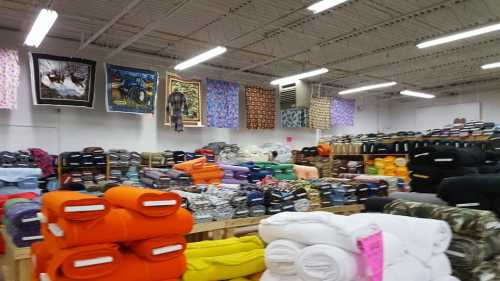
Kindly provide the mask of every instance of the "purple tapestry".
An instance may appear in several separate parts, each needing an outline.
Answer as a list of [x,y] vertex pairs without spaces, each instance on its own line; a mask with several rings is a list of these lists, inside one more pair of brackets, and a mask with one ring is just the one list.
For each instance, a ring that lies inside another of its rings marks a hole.
[[230,82],[221,80],[215,80],[207,79],[207,127],[220,128],[239,128],[239,93],[240,87],[239,83]]
[[339,125],[354,126],[355,99],[346,99],[335,97],[333,97],[331,104],[331,119],[332,125]]

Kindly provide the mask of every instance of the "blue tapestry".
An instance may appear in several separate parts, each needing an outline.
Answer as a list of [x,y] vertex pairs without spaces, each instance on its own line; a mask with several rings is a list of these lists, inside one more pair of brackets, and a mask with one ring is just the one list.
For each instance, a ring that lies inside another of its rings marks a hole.
[[125,67],[108,64],[106,66],[106,85],[107,107],[108,111],[113,112],[120,112],[140,114],[145,114],[147,113],[154,114],[157,93],[158,77],[158,73],[154,71]]
[[239,128],[239,98],[240,84],[221,80],[215,80],[207,79],[207,122],[206,126],[216,128]]

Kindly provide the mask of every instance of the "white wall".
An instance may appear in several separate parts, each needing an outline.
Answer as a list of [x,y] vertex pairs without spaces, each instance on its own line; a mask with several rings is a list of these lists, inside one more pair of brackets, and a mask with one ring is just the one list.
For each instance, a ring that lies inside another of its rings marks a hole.
[[[455,105],[467,103],[480,103],[480,120],[500,123],[500,89],[497,91],[490,91],[479,93],[473,93],[464,95],[450,96],[428,100],[421,100],[407,101],[395,100],[388,102],[388,109],[386,113],[388,122],[385,125],[384,131],[389,132],[393,132],[405,130],[414,130],[422,126],[417,124],[417,109],[422,108],[449,105]],[[432,128],[440,128],[436,124],[449,124],[454,121],[437,113],[432,116],[428,119],[435,120],[434,124],[430,124],[425,124]],[[457,118],[462,114],[457,111]]]
[[[159,151],[167,149],[179,149],[192,150],[214,141],[243,144],[262,144],[268,142],[285,142],[286,137],[293,136],[293,147],[309,146],[316,144],[316,131],[309,129],[246,130],[245,112],[242,93],[240,93],[240,110],[241,130],[202,128],[188,128],[182,133],[176,133],[171,128],[163,126],[165,98],[165,73],[175,62],[148,56],[140,56],[130,53],[124,53],[107,62],[121,65],[156,70],[161,76],[157,106],[157,116],[146,115],[142,116],[119,113],[106,113],[105,108],[105,92],[103,58],[109,50],[91,46],[78,56],[97,61],[94,109],[57,108],[32,105],[28,56],[28,50],[21,46],[25,35],[0,29],[0,47],[20,50],[21,68],[20,86],[18,92],[18,110],[0,110],[0,150],[13,150],[40,147],[52,153],[73,150],[79,150],[87,146],[101,146],[105,148],[123,148],[140,151]],[[64,40],[50,38],[46,38],[38,52],[64,56],[73,56],[78,44]],[[208,77],[216,79],[221,78],[219,71],[201,66],[196,70],[185,75],[186,78],[204,79]]]

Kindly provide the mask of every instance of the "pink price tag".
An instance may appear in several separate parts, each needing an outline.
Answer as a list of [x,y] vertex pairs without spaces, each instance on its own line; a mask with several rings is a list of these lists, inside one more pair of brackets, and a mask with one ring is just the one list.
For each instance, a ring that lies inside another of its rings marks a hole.
[[358,239],[358,247],[361,251],[361,255],[366,266],[368,279],[366,280],[375,281],[383,281],[384,262],[383,251],[383,239],[382,232],[380,231],[369,236]]

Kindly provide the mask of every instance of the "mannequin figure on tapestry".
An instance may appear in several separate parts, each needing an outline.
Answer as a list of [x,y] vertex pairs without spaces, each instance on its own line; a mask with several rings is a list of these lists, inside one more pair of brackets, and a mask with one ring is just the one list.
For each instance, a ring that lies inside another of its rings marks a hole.
[[166,108],[166,112],[170,117],[171,122],[174,126],[175,131],[180,132],[184,131],[183,120],[183,114],[188,114],[188,109],[187,100],[184,94],[178,91],[174,91],[176,92],[171,93],[168,97]]

